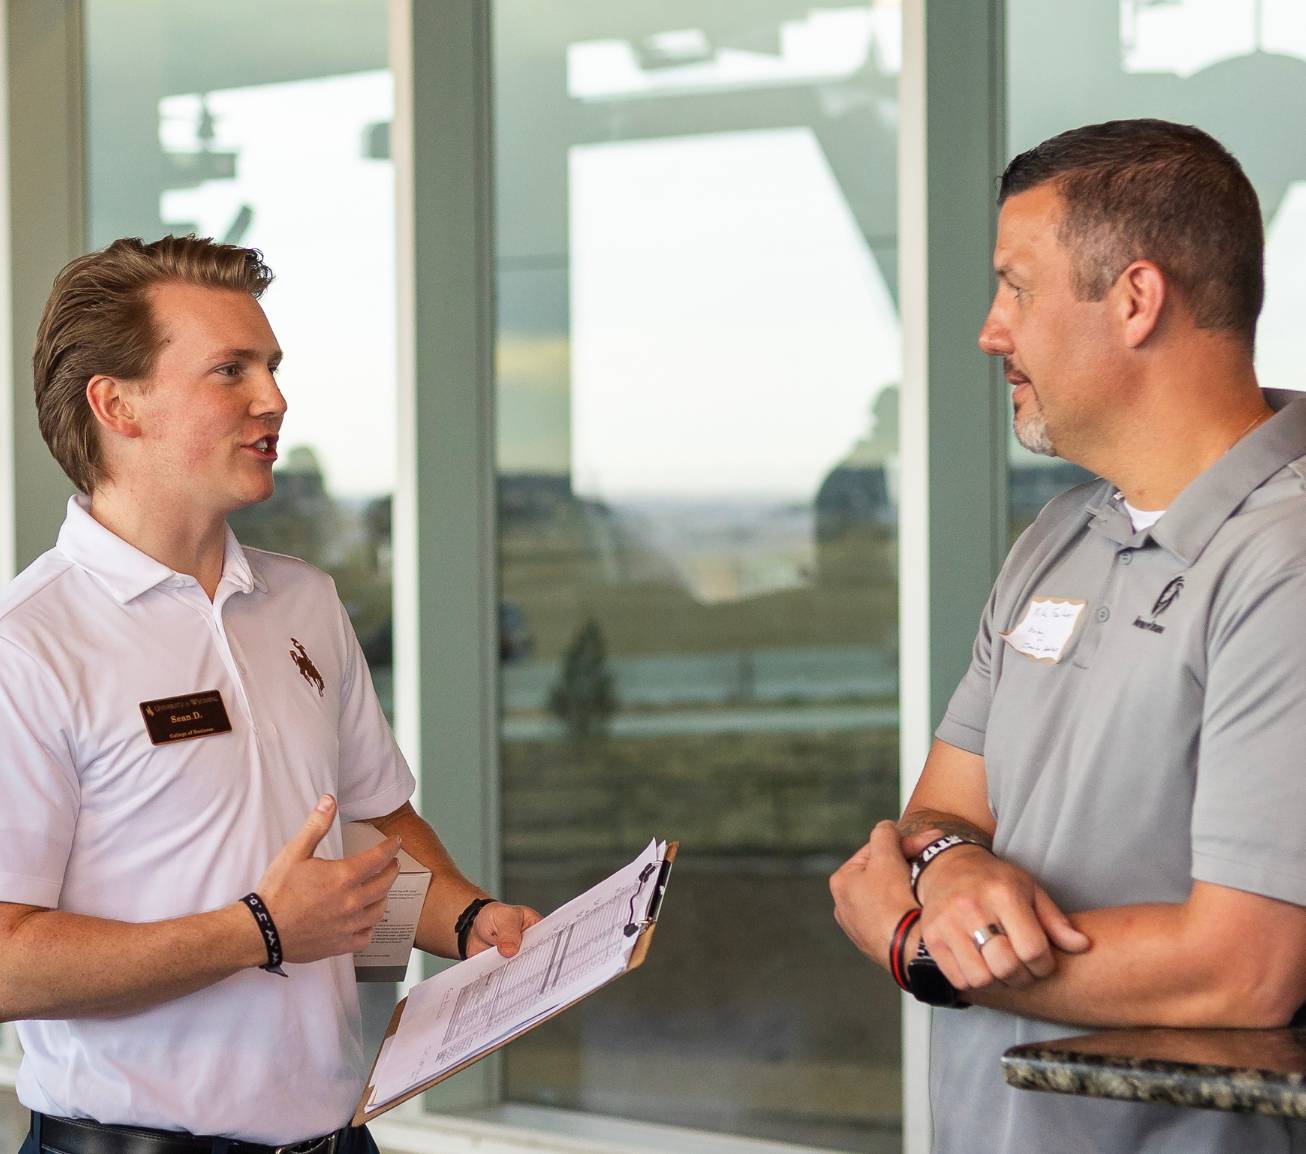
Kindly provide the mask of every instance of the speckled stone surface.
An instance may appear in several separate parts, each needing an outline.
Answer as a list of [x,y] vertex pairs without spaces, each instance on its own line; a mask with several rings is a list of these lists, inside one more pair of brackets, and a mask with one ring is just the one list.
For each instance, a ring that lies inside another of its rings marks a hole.
[[1128,1029],[1018,1046],[1007,1051],[1002,1060],[1007,1083],[1018,1088],[1141,1102],[1156,1102],[1189,1107],[1306,1118],[1306,1027],[1269,1030]]

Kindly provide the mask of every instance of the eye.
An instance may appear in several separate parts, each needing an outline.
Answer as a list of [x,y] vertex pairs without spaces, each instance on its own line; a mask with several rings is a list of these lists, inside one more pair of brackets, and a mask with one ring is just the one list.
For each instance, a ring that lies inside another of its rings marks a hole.
[[214,371],[220,375],[230,379],[234,379],[240,376],[242,371],[242,366],[238,363],[229,363],[217,367]]

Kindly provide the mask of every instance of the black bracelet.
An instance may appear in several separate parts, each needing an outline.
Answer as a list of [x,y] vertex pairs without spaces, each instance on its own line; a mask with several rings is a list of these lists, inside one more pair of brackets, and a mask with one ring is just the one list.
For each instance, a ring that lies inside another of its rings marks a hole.
[[976,845],[988,849],[980,841],[960,835],[950,834],[939,838],[929,844],[912,860],[910,870],[910,884],[913,900],[920,901],[918,892],[919,878],[929,864],[946,851],[964,845]]
[[250,910],[263,936],[267,953],[268,961],[258,968],[284,977],[288,976],[282,968],[283,952],[278,930],[267,908],[257,893],[252,892],[239,899]]
[[482,908],[490,904],[494,904],[498,900],[491,898],[479,898],[472,901],[463,911],[456,920],[454,928],[457,938],[457,946],[460,959],[467,959],[467,941],[477,916]]

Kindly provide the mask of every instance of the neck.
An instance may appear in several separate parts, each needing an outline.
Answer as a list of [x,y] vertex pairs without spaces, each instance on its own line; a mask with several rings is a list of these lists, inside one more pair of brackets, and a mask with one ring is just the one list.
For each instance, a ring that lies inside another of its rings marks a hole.
[[96,488],[91,498],[90,515],[115,535],[176,572],[194,577],[212,601],[222,576],[225,553],[226,519],[212,514],[196,517],[195,510],[172,505],[164,498],[133,491],[129,485],[107,484]]
[[1131,391],[1132,405],[1120,412],[1091,448],[1070,458],[1111,481],[1133,507],[1142,510],[1166,509],[1187,485],[1226,454],[1238,442],[1273,415],[1258,386],[1249,358],[1238,364],[1183,365],[1163,379],[1140,381]]

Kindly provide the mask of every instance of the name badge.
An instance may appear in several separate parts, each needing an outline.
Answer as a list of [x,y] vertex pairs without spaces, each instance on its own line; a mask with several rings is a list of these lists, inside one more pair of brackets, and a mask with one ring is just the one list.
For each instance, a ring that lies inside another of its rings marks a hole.
[[1028,604],[1024,616],[1014,629],[1001,635],[1010,647],[1032,659],[1049,665],[1059,662],[1071,639],[1086,604],[1083,600],[1049,597],[1033,597]]
[[230,732],[232,727],[219,691],[203,691],[180,696],[143,702],[139,706],[152,744],[159,745]]

